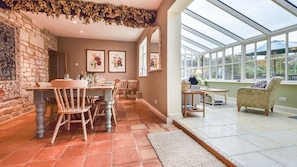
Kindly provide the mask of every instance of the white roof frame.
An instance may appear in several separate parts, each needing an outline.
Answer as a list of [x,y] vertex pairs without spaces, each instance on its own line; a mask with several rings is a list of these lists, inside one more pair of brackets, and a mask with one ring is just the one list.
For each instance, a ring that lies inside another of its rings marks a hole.
[[181,24],[181,28],[189,32],[202,38],[218,46],[222,47],[226,46],[224,44],[208,36],[193,29],[189,27],[184,24]]
[[186,48],[185,49],[195,53],[199,54],[201,53],[187,46],[183,45],[181,45],[182,48]]
[[237,41],[241,41],[240,42],[244,41],[244,39],[237,35],[225,29],[218,25],[203,17],[199,15],[188,9],[186,9],[185,8],[184,13],[196,19],[213,28],[230,37],[231,38],[232,38]]
[[228,13],[240,20],[252,27],[261,32],[264,34],[269,35],[271,31],[263,26],[254,21],[237,11],[220,1],[216,0],[206,0],[208,1],[214,5],[218,7]]
[[204,50],[208,51],[212,50],[211,49],[205,46],[190,39],[186,37],[182,36],[181,35],[181,40],[183,40],[192,44]]
[[273,1],[280,6],[289,12],[296,16],[297,16],[297,8],[295,6],[288,2],[283,0],[271,0]]

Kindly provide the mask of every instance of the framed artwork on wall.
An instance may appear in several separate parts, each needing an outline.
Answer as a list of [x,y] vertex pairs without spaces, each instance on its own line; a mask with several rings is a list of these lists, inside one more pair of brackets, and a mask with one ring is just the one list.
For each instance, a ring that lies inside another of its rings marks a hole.
[[109,72],[126,72],[126,52],[124,51],[109,51]]
[[161,69],[160,68],[159,55],[159,54],[160,53],[150,53],[150,71],[157,70]]
[[87,50],[87,72],[105,72],[105,52],[102,50]]

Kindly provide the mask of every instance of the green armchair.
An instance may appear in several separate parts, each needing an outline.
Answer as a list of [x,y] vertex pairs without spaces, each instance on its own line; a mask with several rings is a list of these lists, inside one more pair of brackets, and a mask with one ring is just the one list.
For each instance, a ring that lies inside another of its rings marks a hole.
[[237,102],[238,112],[240,111],[241,107],[241,106],[248,107],[264,109],[265,111],[265,115],[268,116],[269,114],[269,110],[270,108],[272,113],[275,101],[275,92],[277,87],[279,86],[282,79],[281,77],[273,77],[269,83],[266,88],[257,88],[247,87],[239,88],[237,91]]

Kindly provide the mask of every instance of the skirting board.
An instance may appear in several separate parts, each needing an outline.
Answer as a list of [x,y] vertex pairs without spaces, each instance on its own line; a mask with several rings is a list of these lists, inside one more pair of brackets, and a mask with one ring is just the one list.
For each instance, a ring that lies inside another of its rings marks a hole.
[[151,110],[152,110],[153,113],[157,115],[155,116],[157,116],[164,122],[168,123],[169,119],[170,118],[168,118],[162,114],[162,113],[147,102],[146,100],[142,99],[137,99],[137,101],[139,101],[143,103]]

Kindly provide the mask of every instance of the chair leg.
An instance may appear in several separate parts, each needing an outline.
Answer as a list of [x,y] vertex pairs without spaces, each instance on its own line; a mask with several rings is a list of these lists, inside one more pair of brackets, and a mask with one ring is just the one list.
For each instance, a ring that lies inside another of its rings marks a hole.
[[59,129],[61,125],[61,122],[64,116],[64,114],[60,114],[60,116],[59,117],[54,131],[51,142],[53,144],[55,140]]
[[117,124],[116,112],[115,108],[114,103],[112,106],[112,116],[114,121],[115,127]]
[[238,112],[240,111],[241,107],[242,106],[237,106]]
[[93,114],[93,120],[92,121],[94,122],[97,114],[100,110],[100,106],[101,105],[97,104],[95,110]]
[[88,111],[89,120],[91,125],[91,129],[94,129],[93,122],[93,120],[90,109]]
[[70,130],[70,126],[71,116],[70,114],[67,114],[67,130]]
[[273,112],[273,106],[271,109],[271,112]]
[[84,118],[84,113],[81,113],[81,119],[83,131],[85,141],[87,141],[87,136],[86,125],[85,116]]
[[265,115],[268,116],[269,114],[269,110],[267,109],[265,109]]

